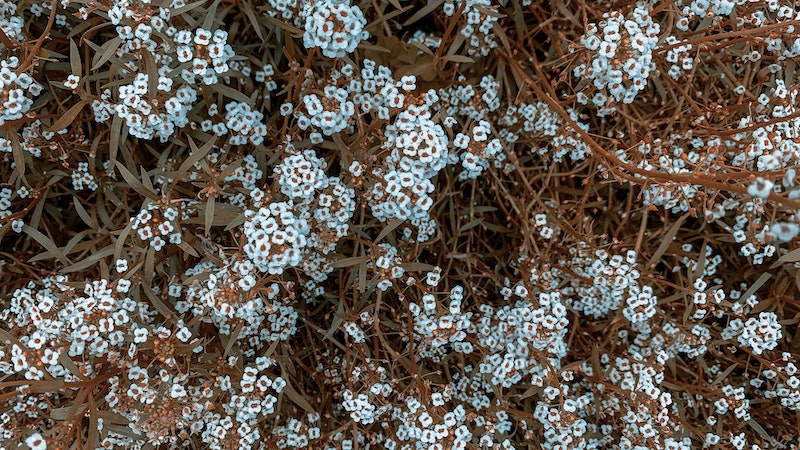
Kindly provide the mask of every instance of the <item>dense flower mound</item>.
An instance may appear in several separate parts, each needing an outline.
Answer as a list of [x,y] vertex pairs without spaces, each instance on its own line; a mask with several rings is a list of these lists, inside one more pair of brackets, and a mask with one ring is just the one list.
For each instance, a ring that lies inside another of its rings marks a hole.
[[[645,3],[634,9],[628,20],[618,10],[603,14],[603,19],[599,24],[595,23],[590,24],[580,41],[587,51],[591,52],[587,62],[579,65],[574,69],[575,76],[591,80],[595,92],[590,101],[602,111],[613,112],[613,104],[619,102],[630,104],[634,101],[638,92],[644,90],[651,72],[655,70],[653,55],[658,43],[660,28],[649,15]],[[587,104],[591,98],[585,93],[581,92],[577,97],[578,103]]]
[[117,0],[0,2],[0,448],[430,450],[461,449],[671,449],[800,450],[797,421],[800,404],[800,114],[797,107],[800,6],[789,0],[617,0],[613,1],[449,0],[429,2],[326,0]]
[[362,11],[356,6],[352,6],[347,2],[339,0],[325,0],[306,2],[303,12],[305,19],[305,25],[303,37],[303,43],[306,48],[320,48],[323,55],[329,58],[339,58],[353,52],[361,41],[369,38],[369,33],[363,29],[367,23]]

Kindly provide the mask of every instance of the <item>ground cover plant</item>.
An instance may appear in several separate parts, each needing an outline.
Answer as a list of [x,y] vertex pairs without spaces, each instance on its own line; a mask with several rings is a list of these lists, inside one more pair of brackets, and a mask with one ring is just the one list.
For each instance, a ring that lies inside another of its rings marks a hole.
[[786,0],[587,1],[583,0],[268,0],[0,0],[0,443],[3,449],[192,448],[225,449],[798,449],[800,424],[800,245],[800,113],[797,106],[800,6]]

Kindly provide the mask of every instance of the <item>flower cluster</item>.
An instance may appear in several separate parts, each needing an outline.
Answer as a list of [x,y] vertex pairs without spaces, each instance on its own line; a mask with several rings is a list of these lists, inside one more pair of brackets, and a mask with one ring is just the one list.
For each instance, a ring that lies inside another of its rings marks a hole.
[[396,219],[408,221],[417,228],[419,242],[430,238],[435,230],[435,223],[429,214],[434,201],[429,195],[434,189],[431,179],[448,164],[451,155],[448,148],[448,138],[442,127],[431,120],[431,113],[426,104],[421,106],[410,106],[399,114],[393,124],[386,127],[385,132],[386,140],[383,146],[389,153],[386,159],[386,168],[377,167],[372,174],[376,181],[368,197],[373,215],[381,221]]
[[419,358],[427,358],[439,363],[450,347],[454,352],[469,354],[475,349],[472,344],[467,338],[467,332],[472,326],[472,313],[462,311],[463,287],[457,286],[452,288],[447,299],[449,303],[445,307],[437,302],[434,294],[426,294],[422,296],[422,305],[412,302],[408,306],[413,318],[415,337],[418,343]]
[[591,80],[595,93],[590,99],[583,91],[577,97],[579,103],[597,106],[601,115],[607,114],[614,110],[614,103],[621,102],[628,104],[633,102],[638,92],[644,89],[650,75],[655,69],[653,58],[653,52],[657,46],[660,26],[651,19],[646,6],[638,5],[627,18],[617,11],[605,13],[601,22],[589,24],[585,33],[581,38],[581,43],[589,53],[587,61],[574,68],[574,76]]
[[226,113],[224,121],[219,122],[215,125],[211,125],[209,120],[204,128],[208,128],[204,131],[211,131],[223,135],[227,133],[231,134],[229,141],[232,145],[243,145],[249,142],[255,145],[260,145],[264,140],[267,135],[268,130],[264,122],[264,115],[259,111],[253,111],[248,104],[236,102],[230,102],[225,107]]
[[326,0],[306,3],[303,12],[305,19],[305,25],[303,37],[303,43],[306,48],[320,48],[323,55],[329,58],[339,58],[353,52],[361,41],[369,38],[369,33],[365,30],[366,20],[361,10],[349,2]]
[[[0,84],[2,84],[2,92],[0,95],[0,125],[20,119],[29,111],[34,102],[33,98],[39,96],[43,90],[43,86],[36,82],[31,76],[24,72],[19,73],[19,58],[12,56],[0,61]],[[12,36],[16,34],[12,32]]]
[[499,17],[498,13],[493,9],[491,0],[446,0],[441,7],[446,16],[453,16],[457,11],[461,11],[461,16],[465,18],[465,23],[461,29],[460,33],[466,41],[469,56],[488,56],[492,49],[497,48],[497,43],[496,38],[493,33],[493,27],[497,24]]
[[175,207],[156,202],[150,202],[135,216],[131,222],[131,228],[136,231],[137,236],[144,242],[148,242],[150,246],[159,251],[168,243],[179,245],[182,241],[182,231],[180,223],[178,222],[179,212]]
[[[187,114],[197,99],[197,93],[191,86],[185,85],[177,89],[174,94],[162,101],[152,97],[151,88],[147,74],[139,73],[131,83],[118,87],[118,102],[114,103],[111,89],[104,90],[99,99],[93,100],[92,105],[96,121],[100,123],[106,122],[114,116],[124,119],[131,135],[144,139],[152,139],[157,137],[163,142],[167,142],[168,138],[174,134],[177,128],[184,128],[188,123]],[[172,92],[172,82],[160,81],[155,90],[167,93]],[[163,80],[169,80],[162,76]]]
[[781,325],[778,323],[776,314],[772,312],[760,312],[757,317],[750,317],[744,322],[740,319],[734,319],[730,322],[725,330],[725,334],[729,336],[736,336],[740,344],[745,347],[752,349],[753,353],[760,355],[766,350],[771,350],[775,348],[783,335]]
[[567,310],[558,292],[548,293],[541,293],[532,300],[529,291],[521,284],[514,289],[514,295],[522,297],[512,305],[507,305],[495,310],[485,305],[481,306],[481,315],[475,322],[477,333],[477,342],[487,353],[478,367],[478,372],[489,380],[493,386],[509,387],[521,381],[524,377],[532,375],[532,383],[541,385],[542,380],[559,368],[566,353],[566,344],[564,340],[568,326]]
[[183,69],[181,76],[189,84],[194,84],[197,76],[204,85],[212,85],[218,83],[218,75],[228,72],[229,68],[228,63],[235,54],[227,42],[228,34],[225,30],[220,29],[212,31],[201,28],[196,28],[193,33],[189,30],[179,30],[174,35],[175,53],[179,63],[191,63],[191,69]]
[[222,334],[231,335],[236,326],[240,327],[235,338],[247,342],[250,348],[245,350],[244,354],[251,354],[264,343],[286,340],[296,332],[297,313],[292,306],[275,299],[282,289],[275,282],[262,291],[256,287],[255,266],[247,260],[233,262],[221,268],[209,261],[202,263],[186,271],[185,275],[191,282],[184,292],[183,287],[178,284],[170,285],[169,296],[181,298],[176,304],[176,310],[182,314],[190,311],[204,322],[213,323]]
[[[346,235],[355,206],[353,189],[345,186],[338,178],[327,176],[323,170],[326,165],[324,159],[317,157],[312,149],[297,153],[292,145],[287,145],[288,156],[274,169],[281,192],[287,197],[286,201],[274,201],[256,210],[246,210],[245,215],[244,233],[248,241],[243,250],[260,271],[279,275],[286,267],[296,267],[302,265],[306,273],[318,281],[324,280],[332,268],[318,257],[327,254],[335,247],[337,241]],[[255,198],[262,198],[264,193],[257,189],[250,194]]]

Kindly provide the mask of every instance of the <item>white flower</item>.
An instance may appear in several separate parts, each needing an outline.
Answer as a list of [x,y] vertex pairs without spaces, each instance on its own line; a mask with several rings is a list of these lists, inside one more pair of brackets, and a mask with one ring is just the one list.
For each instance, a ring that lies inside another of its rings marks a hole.
[[36,450],[46,450],[47,444],[43,437],[38,433],[34,433],[26,438],[25,442],[27,446],[31,449]]
[[747,187],[747,191],[749,195],[756,197],[764,199],[768,198],[772,192],[774,185],[772,181],[765,179],[761,177],[757,177],[754,183]]
[[69,89],[74,90],[78,87],[78,84],[81,78],[77,75],[71,74],[72,75],[68,75],[66,81],[64,82],[64,86]]

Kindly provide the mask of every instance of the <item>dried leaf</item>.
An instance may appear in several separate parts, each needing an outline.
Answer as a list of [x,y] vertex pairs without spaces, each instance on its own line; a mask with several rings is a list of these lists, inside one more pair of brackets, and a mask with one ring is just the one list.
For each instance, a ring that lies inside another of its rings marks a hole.
[[141,195],[145,197],[153,200],[157,200],[158,198],[153,190],[146,188],[144,184],[126,168],[123,164],[115,160],[116,166],[120,173],[131,188],[132,188]]
[[351,267],[361,263],[368,259],[365,255],[360,257],[351,257],[338,260],[330,263],[331,267],[335,268],[342,268]]
[[373,242],[376,244],[378,243],[392,231],[405,222],[399,219],[394,219],[386,225]]
[[307,412],[311,413],[315,413],[316,411],[305,398],[298,393],[291,384],[288,380],[282,391],[282,393],[286,394],[292,402],[304,409]]
[[784,264],[797,262],[800,261],[800,247],[782,256],[770,266],[770,269],[774,269],[779,267]]
[[91,70],[94,71],[98,69],[115,55],[117,50],[122,42],[121,37],[114,37],[98,48],[93,44],[87,40],[85,40],[86,43],[97,50],[92,61],[92,66]]
[[78,47],[74,40],[70,39],[70,68],[73,75],[82,76],[82,64]]
[[207,199],[205,211],[205,235],[208,236],[210,235],[210,231],[215,217],[214,215],[215,203],[215,198],[212,196]]
[[215,134],[213,139],[211,139],[198,149],[193,140],[189,137],[187,137],[192,153],[182,162],[173,178],[171,189],[175,188],[177,184],[194,164],[198,162],[206,156],[214,146],[217,137]]
[[441,6],[444,2],[444,0],[435,0],[431,2],[427,2],[425,7],[422,8],[418,11],[410,18],[405,22],[403,24],[404,27],[412,24],[431,14],[435,10]]
[[86,106],[87,102],[86,100],[80,100],[67,111],[50,127],[47,130],[51,132],[57,132],[65,129],[68,125],[72,124],[83,109]]
[[63,264],[68,265],[72,262],[65,256],[60,248],[58,248],[52,240],[37,230],[26,224],[22,227],[23,232],[30,236],[32,238],[48,251],[51,256],[56,258]]

